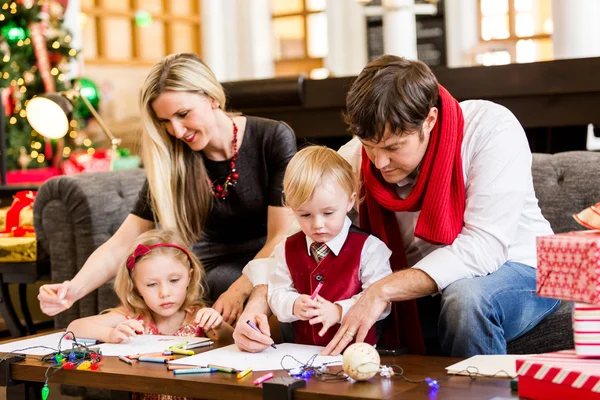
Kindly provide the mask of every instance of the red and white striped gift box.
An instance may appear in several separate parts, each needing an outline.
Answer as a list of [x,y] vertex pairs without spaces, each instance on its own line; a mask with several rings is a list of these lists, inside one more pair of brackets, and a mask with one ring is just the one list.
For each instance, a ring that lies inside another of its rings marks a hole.
[[579,358],[573,350],[559,352],[528,356],[516,360],[519,396],[526,399],[537,400],[564,400],[568,399],[587,400],[600,400],[600,360]]
[[537,292],[540,296],[574,301],[591,304],[600,304],[600,231],[581,231],[537,237]]
[[574,338],[576,354],[580,357],[600,357],[600,305],[592,305],[581,303],[575,303],[573,314],[573,324]]

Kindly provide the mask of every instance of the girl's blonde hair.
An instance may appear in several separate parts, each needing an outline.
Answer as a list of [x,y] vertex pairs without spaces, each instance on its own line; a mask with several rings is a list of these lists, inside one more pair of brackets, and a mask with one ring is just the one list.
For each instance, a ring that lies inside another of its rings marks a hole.
[[199,239],[204,223],[212,205],[212,194],[208,176],[201,156],[192,150],[180,140],[170,136],[158,119],[151,105],[165,91],[175,91],[199,94],[217,102],[220,109],[224,110],[226,105],[225,92],[213,73],[196,54],[186,53],[168,55],[153,66],[144,83],[141,96],[141,114],[144,133],[141,142],[141,152],[148,180],[151,197],[149,201],[157,219],[164,228],[177,230],[187,243],[193,243]]
[[[150,252],[142,256],[136,258],[136,267],[141,260],[148,259],[160,255],[166,255],[186,266],[191,263],[192,272],[186,293],[186,297],[182,309],[188,309],[205,307],[204,298],[204,288],[201,283],[204,278],[204,270],[201,263],[180,236],[173,231],[160,229],[156,229],[145,232],[138,237],[130,249],[127,259],[131,256],[140,244],[147,246],[166,243],[180,246],[188,252],[189,256],[179,249],[172,247],[153,247]],[[125,314],[134,317],[141,316],[145,318],[150,318],[150,310],[136,288],[133,279],[136,269],[130,271],[125,262],[118,270],[114,283],[114,289],[121,302],[121,306],[124,310]]]
[[298,209],[312,198],[315,188],[321,184],[327,182],[335,182],[339,184],[350,197],[356,192],[357,184],[357,180],[350,164],[334,150],[323,146],[309,146],[297,152],[287,166],[283,181],[284,200],[284,204],[294,210]]

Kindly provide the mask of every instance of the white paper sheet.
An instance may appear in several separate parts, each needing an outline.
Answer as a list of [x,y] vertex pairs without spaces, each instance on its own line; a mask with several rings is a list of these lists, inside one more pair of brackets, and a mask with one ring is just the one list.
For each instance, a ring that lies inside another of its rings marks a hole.
[[[253,371],[259,371],[289,369],[301,366],[290,357],[286,357],[283,361],[283,368],[281,364],[285,355],[292,356],[302,363],[307,363],[312,356],[320,353],[325,347],[303,345],[288,343],[276,345],[277,349],[269,348],[259,353],[249,353],[240,351],[235,345],[228,346],[188,357],[183,358],[169,362],[171,364],[176,364],[200,366],[204,366],[211,364],[242,370],[251,367]],[[330,365],[342,365],[342,355],[338,356],[319,356],[314,360],[313,365],[318,366],[327,363]]]
[[154,353],[162,352],[168,349],[168,347],[182,343],[186,341],[190,344],[193,343],[209,341],[209,338],[197,337],[162,336],[157,335],[140,335],[132,338],[129,342],[117,344],[104,343],[99,345],[101,351],[103,356],[109,356],[128,355]]
[[[60,339],[64,334],[66,332],[59,332],[32,338],[16,341],[9,343],[0,345],[0,352],[6,353],[13,352],[31,355],[44,355],[52,353],[58,350],[58,344]],[[72,347],[73,341],[71,340],[63,339],[61,343],[61,349],[69,349]],[[34,346],[45,346],[49,348],[35,348],[27,349]]]
[[524,357],[521,355],[477,355],[445,368],[449,374],[466,375],[478,373],[480,375],[499,378],[508,377],[513,378],[517,376],[516,369],[516,359]]
[[[108,356],[128,355],[150,353],[161,352],[165,350],[170,346],[179,344],[186,341],[193,343],[209,341],[210,338],[146,335],[140,335],[133,338],[127,343],[115,344],[105,343],[93,346],[99,348],[103,355]],[[43,355],[53,353],[58,347],[58,342],[65,332],[60,332],[47,335],[17,341],[2,345],[0,345],[0,352],[12,352],[19,349],[18,353],[32,355]],[[63,339],[61,345],[61,350],[70,349],[74,341],[69,340]],[[41,348],[25,349],[34,346],[45,346],[50,348]]]

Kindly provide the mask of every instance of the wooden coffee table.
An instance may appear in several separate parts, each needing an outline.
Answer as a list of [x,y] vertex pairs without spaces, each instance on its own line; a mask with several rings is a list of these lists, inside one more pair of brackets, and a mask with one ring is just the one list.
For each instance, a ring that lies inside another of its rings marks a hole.
[[[467,377],[445,375],[445,367],[460,360],[453,358],[405,355],[396,357],[382,357],[382,365],[400,365],[403,369],[407,378],[414,380],[422,380],[427,377],[435,378],[440,381],[440,389],[435,393],[424,383],[417,384],[409,383],[398,377],[388,379],[377,375],[367,382],[322,382],[313,377],[308,380],[306,387],[293,392],[293,399],[319,400],[334,399],[469,399],[518,398],[516,392],[511,392],[509,379],[478,378],[473,380]],[[98,371],[61,370],[52,376],[50,383],[108,389],[112,391],[112,398],[128,398],[130,392],[161,393],[180,396],[208,399],[230,399],[234,398],[255,399],[263,399],[262,387],[253,385],[253,380],[265,372],[256,372],[238,380],[235,375],[220,373],[176,376],[163,365],[150,363],[138,363],[132,366],[120,361],[115,357],[105,357]],[[45,378],[45,373],[49,364],[40,362],[38,357],[32,356],[23,361],[11,364],[8,375],[13,382],[1,382],[2,385],[11,386],[7,391],[7,399],[22,399],[24,391],[29,391],[33,394],[39,394]],[[285,371],[275,371],[275,380],[281,377],[289,377]],[[221,343],[211,348],[226,345],[230,343]]]

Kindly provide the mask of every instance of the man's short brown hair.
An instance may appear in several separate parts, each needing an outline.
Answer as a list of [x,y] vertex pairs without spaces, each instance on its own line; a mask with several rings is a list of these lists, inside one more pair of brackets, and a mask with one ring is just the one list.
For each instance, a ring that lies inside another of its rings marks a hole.
[[353,83],[346,97],[346,111],[344,115],[345,122],[349,125],[349,131],[361,139],[378,142],[383,138],[387,123],[392,132],[410,133],[420,129],[431,108],[437,105],[439,94],[439,86],[436,78],[427,65],[419,61],[413,61],[400,57],[389,55],[385,55],[368,64]]

